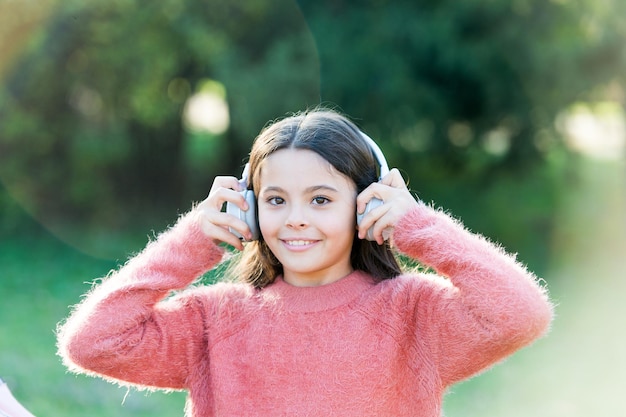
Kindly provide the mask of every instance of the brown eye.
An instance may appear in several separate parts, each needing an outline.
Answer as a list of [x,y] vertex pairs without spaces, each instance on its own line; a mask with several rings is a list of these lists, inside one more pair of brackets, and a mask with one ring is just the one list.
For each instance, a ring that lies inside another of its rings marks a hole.
[[269,204],[274,205],[279,205],[284,204],[284,199],[280,197],[271,197],[266,200]]
[[323,205],[329,203],[330,201],[331,200],[326,197],[322,196],[317,196],[313,198],[312,202],[316,205]]

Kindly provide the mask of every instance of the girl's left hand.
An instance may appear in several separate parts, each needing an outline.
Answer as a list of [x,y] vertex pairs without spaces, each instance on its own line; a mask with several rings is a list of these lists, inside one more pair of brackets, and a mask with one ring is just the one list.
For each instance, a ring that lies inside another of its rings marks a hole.
[[383,244],[387,237],[392,234],[396,224],[407,212],[418,206],[418,202],[411,194],[407,187],[405,182],[397,168],[392,168],[389,173],[378,182],[370,185],[357,196],[357,213],[364,213],[368,201],[374,198],[381,199],[383,203],[377,207],[373,208],[369,213],[362,218],[360,225],[358,225],[358,238],[363,239],[366,237],[368,229],[373,226],[373,235],[376,241],[379,245]]

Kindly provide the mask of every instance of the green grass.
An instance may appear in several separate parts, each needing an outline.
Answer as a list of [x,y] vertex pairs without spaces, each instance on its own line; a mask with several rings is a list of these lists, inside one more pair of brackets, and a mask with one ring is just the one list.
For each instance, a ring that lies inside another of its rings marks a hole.
[[78,252],[42,232],[39,236],[5,239],[0,240],[0,292],[2,299],[0,306],[0,375],[9,385],[14,395],[37,416],[61,417],[84,416],[183,416],[184,393],[147,393],[114,386],[98,379],[69,374],[56,355],[55,327],[68,314],[69,306],[78,302],[82,293],[90,288],[89,281],[104,275],[116,266],[115,262],[91,258]]
[[[621,387],[626,370],[623,350],[626,345],[626,330],[622,323],[626,308],[623,302],[626,286],[624,278],[626,246],[626,172],[624,163],[604,163],[587,161],[579,167],[578,174],[567,191],[568,198],[555,214],[560,220],[547,245],[551,249],[549,267],[545,276],[553,297],[558,303],[557,318],[550,336],[519,352],[507,361],[482,375],[454,387],[446,398],[444,408],[446,417],[526,417],[585,417],[593,415],[612,416],[622,415]],[[6,380],[16,397],[36,415],[49,417],[110,416],[154,417],[183,415],[184,393],[147,393],[117,387],[97,379],[68,374],[55,353],[55,326],[68,314],[70,305],[75,304],[90,287],[89,282],[116,267],[118,262],[87,256],[42,231],[10,238],[0,237],[0,374]],[[115,237],[110,237],[109,247],[116,247]]]
[[582,160],[570,182],[563,201],[556,211],[557,224],[549,239],[550,263],[545,276],[553,299],[557,304],[555,321],[548,337],[517,353],[504,363],[484,374],[454,388],[445,403],[447,417],[481,417],[485,416],[520,417],[526,416],[549,417],[619,416],[624,414],[622,394],[626,363],[623,352],[626,345],[626,327],[622,324],[626,313],[624,298],[626,291],[626,187],[626,161],[604,161]]

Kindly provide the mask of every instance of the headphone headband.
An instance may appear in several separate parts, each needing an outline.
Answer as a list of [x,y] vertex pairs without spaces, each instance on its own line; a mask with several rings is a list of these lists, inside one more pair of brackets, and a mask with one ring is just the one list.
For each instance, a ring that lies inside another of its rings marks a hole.
[[239,182],[245,188],[247,188],[248,179],[249,175],[250,168],[250,164],[251,163],[247,162],[244,167],[244,169],[242,173],[242,176]]
[[[378,180],[380,180],[389,173],[388,165],[384,155],[380,148],[373,139],[363,132],[359,130],[361,136],[369,146],[372,152],[380,167],[380,171]],[[247,182],[249,174],[249,163],[246,163],[244,168],[240,182],[242,185],[247,186]]]
[[389,173],[389,169],[386,160],[382,151],[372,138],[371,139],[368,135],[361,131],[360,132],[362,137],[368,144],[380,166],[380,173],[379,180],[380,180]]

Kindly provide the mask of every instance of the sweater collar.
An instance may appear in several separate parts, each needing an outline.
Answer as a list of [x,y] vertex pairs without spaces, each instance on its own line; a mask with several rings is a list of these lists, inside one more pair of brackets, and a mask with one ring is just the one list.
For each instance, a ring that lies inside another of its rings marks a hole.
[[339,280],[329,284],[310,287],[299,287],[289,284],[284,281],[282,276],[277,277],[273,283],[263,289],[264,295],[282,303],[285,310],[296,312],[314,312],[327,310],[342,306],[353,300],[366,290],[375,284],[371,276],[362,271],[355,271]]

